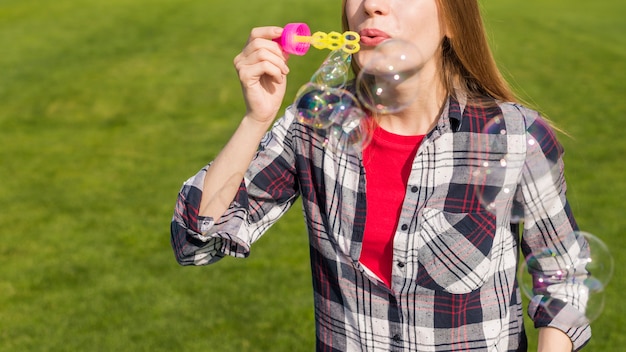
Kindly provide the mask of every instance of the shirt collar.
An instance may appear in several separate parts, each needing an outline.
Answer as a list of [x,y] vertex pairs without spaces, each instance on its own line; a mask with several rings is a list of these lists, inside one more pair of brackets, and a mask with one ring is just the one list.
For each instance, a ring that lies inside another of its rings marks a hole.
[[450,95],[446,101],[436,128],[440,133],[452,132],[452,133],[460,131],[462,123],[463,118],[463,111],[466,104],[466,100],[463,96],[459,97],[458,96]]

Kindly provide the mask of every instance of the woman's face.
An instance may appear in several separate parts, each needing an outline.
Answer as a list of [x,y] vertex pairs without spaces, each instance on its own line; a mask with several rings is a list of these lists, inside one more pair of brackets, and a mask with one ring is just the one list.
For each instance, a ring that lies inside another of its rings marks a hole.
[[445,34],[445,30],[440,20],[436,0],[345,0],[345,10],[350,30],[358,32],[361,37],[361,50],[355,57],[357,64],[362,67],[366,64],[376,46],[389,39],[401,39],[413,43],[420,51],[425,64],[438,60],[439,47]]

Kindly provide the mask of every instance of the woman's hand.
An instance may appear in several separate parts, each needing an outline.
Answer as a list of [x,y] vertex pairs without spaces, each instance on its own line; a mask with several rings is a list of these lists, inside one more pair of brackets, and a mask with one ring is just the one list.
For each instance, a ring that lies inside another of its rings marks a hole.
[[235,57],[234,64],[239,77],[246,106],[246,117],[258,122],[266,124],[272,121],[278,113],[284,97],[287,83],[286,76],[289,72],[287,64],[288,54],[284,53],[279,44],[271,40],[282,36],[282,27],[259,27],[252,30],[247,43],[240,54]]

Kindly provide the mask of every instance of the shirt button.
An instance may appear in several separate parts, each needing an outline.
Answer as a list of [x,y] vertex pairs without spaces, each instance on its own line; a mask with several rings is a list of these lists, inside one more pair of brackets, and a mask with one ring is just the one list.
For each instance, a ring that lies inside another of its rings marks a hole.
[[397,266],[401,268],[403,268],[405,265],[405,263],[400,261],[400,262],[397,263]]
[[411,192],[413,193],[417,193],[418,189],[418,187],[416,186],[412,186],[411,188]]
[[392,338],[394,342],[397,342],[398,343],[402,341],[401,335],[399,334],[395,334]]
[[408,229],[408,225],[407,224],[403,224],[401,227],[401,230],[406,231]]

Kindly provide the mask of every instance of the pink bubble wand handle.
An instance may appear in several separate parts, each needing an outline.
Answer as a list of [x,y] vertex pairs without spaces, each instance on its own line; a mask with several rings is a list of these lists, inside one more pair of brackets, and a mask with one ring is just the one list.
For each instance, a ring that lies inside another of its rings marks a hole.
[[301,56],[307,53],[310,47],[310,41],[302,40],[302,38],[310,38],[311,34],[310,29],[306,23],[290,23],[284,26],[283,32],[280,38],[276,38],[275,41],[279,43],[284,51],[290,54],[293,54]]

